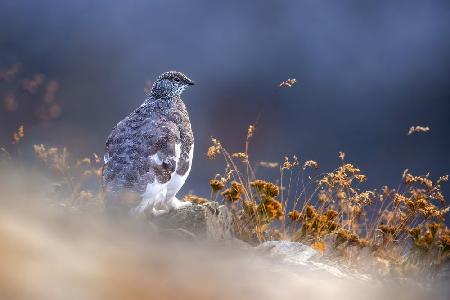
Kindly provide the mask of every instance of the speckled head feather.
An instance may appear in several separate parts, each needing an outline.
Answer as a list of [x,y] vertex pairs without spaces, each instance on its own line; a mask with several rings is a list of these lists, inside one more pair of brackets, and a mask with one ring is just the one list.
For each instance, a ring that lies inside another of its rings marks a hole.
[[186,89],[187,86],[194,85],[194,83],[192,80],[182,73],[177,71],[169,71],[160,75],[157,79],[153,85],[151,92],[151,96],[155,98],[163,98],[180,96],[182,92]]

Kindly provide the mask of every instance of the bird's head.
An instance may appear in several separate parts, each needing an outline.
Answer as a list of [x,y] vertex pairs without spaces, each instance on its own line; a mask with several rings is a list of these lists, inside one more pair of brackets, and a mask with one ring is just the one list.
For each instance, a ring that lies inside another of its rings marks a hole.
[[169,97],[180,96],[185,89],[189,86],[194,85],[193,81],[181,72],[173,71],[168,71],[159,76],[154,83],[151,91],[151,95],[157,98]]

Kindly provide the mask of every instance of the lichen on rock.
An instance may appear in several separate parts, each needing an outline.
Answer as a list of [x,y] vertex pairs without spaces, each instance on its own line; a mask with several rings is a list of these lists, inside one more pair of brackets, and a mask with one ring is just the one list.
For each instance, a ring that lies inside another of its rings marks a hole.
[[211,239],[215,240],[222,239],[231,239],[233,235],[232,226],[233,219],[231,213],[227,207],[216,202],[208,202],[208,203],[201,205],[196,204],[176,210],[172,211],[165,215],[161,215],[150,218],[150,222],[162,230],[175,230],[186,233],[189,236],[201,239]]

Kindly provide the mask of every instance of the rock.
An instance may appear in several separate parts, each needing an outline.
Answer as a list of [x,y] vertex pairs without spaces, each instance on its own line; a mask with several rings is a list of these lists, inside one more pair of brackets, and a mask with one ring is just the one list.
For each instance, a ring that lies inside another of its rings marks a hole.
[[220,205],[216,202],[212,202],[207,205],[205,210],[206,230],[206,234],[207,238],[212,239],[228,239],[232,238],[233,234],[233,217],[229,209],[224,205]]
[[292,265],[306,265],[310,259],[314,256],[318,254],[318,252],[310,247],[301,243],[296,242],[284,241],[269,241],[263,243],[256,248],[258,250],[264,252],[268,254],[272,257],[276,258],[285,263]]
[[196,204],[173,211],[168,214],[151,217],[150,222],[155,225],[161,230],[176,232],[177,235],[181,235],[190,238],[211,239],[215,240],[222,239],[231,239],[232,237],[233,220],[232,215],[227,207],[216,202],[209,202],[209,203],[201,205]]
[[339,278],[351,278],[365,281],[370,279],[370,277],[364,274],[359,273],[353,270],[348,270],[335,266],[331,265],[329,261],[322,261],[321,256],[319,252],[304,244],[298,242],[282,241],[269,241],[263,243],[256,248],[258,251],[264,253],[270,257],[274,258],[277,263],[280,262],[286,266],[295,267],[305,267],[311,271],[321,271],[332,275]]

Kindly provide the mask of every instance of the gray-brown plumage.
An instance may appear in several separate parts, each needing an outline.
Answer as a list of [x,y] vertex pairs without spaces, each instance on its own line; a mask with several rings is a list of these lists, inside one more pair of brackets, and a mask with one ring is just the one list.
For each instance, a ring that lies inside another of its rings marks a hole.
[[106,195],[108,207],[129,207],[131,213],[143,213],[146,209],[151,208],[155,214],[166,212],[172,208],[178,208],[187,204],[178,200],[175,196],[183,184],[191,169],[194,143],[194,139],[187,110],[180,96],[186,87],[194,84],[192,80],[180,72],[171,71],[164,73],[158,77],[153,86],[149,96],[144,103],[114,127],[107,140],[105,149],[103,173],[103,187]]

